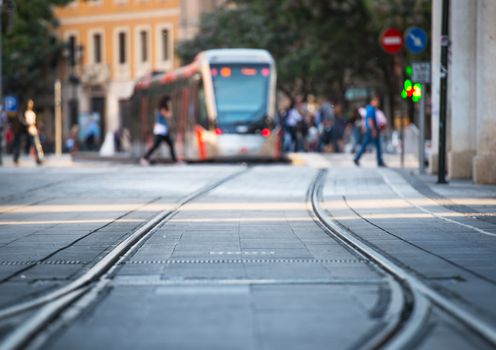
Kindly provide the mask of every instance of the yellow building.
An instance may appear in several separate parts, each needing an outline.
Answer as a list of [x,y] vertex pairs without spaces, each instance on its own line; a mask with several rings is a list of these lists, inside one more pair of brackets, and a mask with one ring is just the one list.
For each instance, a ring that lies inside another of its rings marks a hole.
[[[63,8],[56,8],[55,13],[60,23],[58,30],[61,39],[68,43],[72,42],[76,48],[75,66],[71,66],[68,59],[64,70],[63,91],[64,134],[68,135],[70,128],[77,123],[83,130],[91,117],[99,123],[102,134],[116,130],[120,125],[120,118],[126,111],[126,100],[131,94],[135,79],[153,71],[165,71],[177,67],[179,63],[174,54],[174,49],[178,39],[191,37],[196,31],[201,13],[215,8],[222,1],[188,0],[76,0]],[[70,82],[69,75],[79,79],[74,79]]]

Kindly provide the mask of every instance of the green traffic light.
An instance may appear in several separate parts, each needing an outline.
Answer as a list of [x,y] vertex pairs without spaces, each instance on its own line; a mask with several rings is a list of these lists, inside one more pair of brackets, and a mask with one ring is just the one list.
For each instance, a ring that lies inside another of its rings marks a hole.
[[411,77],[412,73],[412,67],[409,65],[405,67],[405,72],[407,77]]
[[412,81],[408,79],[404,81],[404,89],[407,90],[411,89],[412,87]]

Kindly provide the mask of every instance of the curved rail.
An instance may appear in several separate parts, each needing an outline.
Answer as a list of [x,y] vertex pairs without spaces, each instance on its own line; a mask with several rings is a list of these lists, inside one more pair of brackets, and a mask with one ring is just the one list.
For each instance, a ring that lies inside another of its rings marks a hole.
[[311,199],[312,208],[329,235],[338,239],[346,245],[367,258],[386,272],[405,288],[411,292],[413,308],[407,315],[403,315],[402,319],[392,331],[382,335],[382,343],[380,340],[370,344],[372,348],[376,346],[392,349],[404,348],[412,344],[433,307],[438,307],[480,336],[492,345],[496,346],[496,327],[482,320],[469,311],[445,297],[439,292],[383,254],[373,248],[363,240],[358,238],[336,221],[332,219],[329,215],[321,206],[323,185],[327,170],[321,170],[312,184]]
[[40,297],[8,308],[0,311],[0,320],[6,319],[41,306],[40,310],[26,320],[4,339],[0,345],[0,350],[9,350],[20,349],[25,346],[54,319],[62,312],[84,295],[89,293],[95,288],[100,289],[102,280],[128,255],[132,252],[158,228],[167,220],[176,214],[181,207],[193,200],[207,193],[247,171],[246,168],[210,184],[188,195],[179,201],[174,208],[158,214],[128,237],[113,249],[84,274],[69,284]]
[[372,334],[367,334],[359,340],[355,346],[362,349],[398,349],[408,347],[423,328],[425,321],[430,313],[429,303],[406,282],[385,259],[365,244],[343,230],[336,222],[331,220],[321,206],[322,190],[327,171],[321,169],[309,187],[309,210],[319,225],[328,235],[337,240],[356,254],[372,263],[387,276],[387,280],[391,290],[391,301],[378,329]]

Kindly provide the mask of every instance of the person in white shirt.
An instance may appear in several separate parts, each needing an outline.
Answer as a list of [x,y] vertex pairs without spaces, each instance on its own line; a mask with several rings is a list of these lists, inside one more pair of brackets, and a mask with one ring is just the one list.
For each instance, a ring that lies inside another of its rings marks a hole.
[[35,152],[36,161],[38,165],[41,165],[44,157],[44,154],[40,140],[38,130],[36,126],[36,115],[33,109],[34,107],[34,102],[30,99],[27,104],[27,108],[24,115],[30,145],[34,146]]
[[169,122],[172,118],[172,113],[170,110],[170,98],[167,94],[160,99],[157,108],[155,112],[155,122],[153,131],[154,135],[154,140],[153,144],[149,149],[144,156],[140,161],[141,165],[149,165],[149,160],[153,152],[158,149],[162,142],[164,142],[168,144],[171,156],[173,162],[177,162],[177,160],[174,146],[174,142],[170,134],[170,129]]

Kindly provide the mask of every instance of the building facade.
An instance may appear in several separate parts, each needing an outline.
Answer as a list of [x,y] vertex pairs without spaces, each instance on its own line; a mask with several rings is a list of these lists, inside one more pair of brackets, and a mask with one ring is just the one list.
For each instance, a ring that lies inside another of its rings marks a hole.
[[[452,0],[449,13],[450,49],[448,72],[448,87],[447,154],[448,176],[452,179],[473,179],[474,183],[487,184],[496,184],[496,78],[496,68],[492,64],[496,59],[496,2],[492,0]],[[437,173],[439,116],[439,92],[442,0],[434,0],[432,11],[432,77],[432,107],[433,153],[430,163],[430,172]]]
[[82,134],[88,124],[96,122],[99,127],[100,140],[106,133],[118,130],[123,113],[127,112],[126,101],[131,94],[136,79],[153,71],[167,71],[175,68],[180,64],[174,54],[175,45],[180,40],[192,37],[197,31],[201,14],[215,8],[220,1],[183,0],[76,0],[62,8],[56,8],[55,13],[60,23],[58,30],[60,38],[67,43],[68,49],[67,59],[62,73],[63,93],[64,136],[67,136],[74,125],[79,125]]

